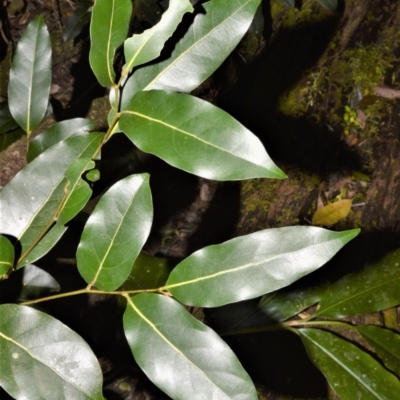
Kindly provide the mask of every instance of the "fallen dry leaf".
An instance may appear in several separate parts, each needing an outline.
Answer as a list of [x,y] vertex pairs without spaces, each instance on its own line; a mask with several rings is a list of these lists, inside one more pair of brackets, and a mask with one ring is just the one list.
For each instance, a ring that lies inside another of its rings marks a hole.
[[313,216],[312,221],[311,221],[313,225],[317,225],[328,226],[332,225],[347,217],[349,213],[351,208],[352,200],[350,199],[343,199],[333,203],[329,203],[321,209],[317,210]]

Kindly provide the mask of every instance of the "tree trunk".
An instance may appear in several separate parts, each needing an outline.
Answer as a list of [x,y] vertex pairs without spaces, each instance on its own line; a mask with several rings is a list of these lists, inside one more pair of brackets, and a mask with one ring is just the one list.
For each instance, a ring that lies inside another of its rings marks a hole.
[[[352,207],[348,216],[327,228],[340,231],[357,227],[362,229],[360,236],[346,247],[325,267],[307,279],[313,282],[320,279],[335,280],[351,271],[358,270],[400,244],[400,106],[399,102],[400,76],[400,3],[381,0],[346,1],[341,16],[324,10],[317,2],[303,2],[302,10],[285,8],[273,0],[271,6],[271,39],[258,58],[220,100],[219,105],[232,114],[260,138],[273,159],[289,177],[285,180],[254,179],[240,183],[239,214],[233,237],[268,228],[292,225],[309,225],[318,207],[341,198],[352,198]],[[400,309],[350,319],[355,323],[384,325],[399,330]],[[270,381],[263,393],[267,399],[288,399],[294,397],[273,391],[275,383]],[[239,352],[248,353],[245,337],[229,343]],[[330,391],[327,396],[332,400],[338,397]],[[263,348],[261,343],[251,346],[257,348],[256,352]]]

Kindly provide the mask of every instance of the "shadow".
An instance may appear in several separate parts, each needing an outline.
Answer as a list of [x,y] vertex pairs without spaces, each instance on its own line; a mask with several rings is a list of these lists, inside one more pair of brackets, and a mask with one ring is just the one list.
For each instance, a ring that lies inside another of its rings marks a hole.
[[72,64],[71,73],[74,79],[72,95],[71,99],[69,103],[71,106],[65,110],[55,99],[52,99],[53,110],[57,120],[59,121],[70,118],[86,117],[92,102],[96,98],[104,96],[107,91],[98,82],[90,66],[89,61],[90,42],[89,35],[89,27],[87,24],[75,40],[83,40],[83,44],[79,62]]
[[291,166],[295,166],[311,173],[321,173],[343,167],[356,168],[360,165],[358,157],[346,147],[343,141],[322,122],[317,123],[305,117],[301,118],[295,118],[281,114],[278,109],[280,97],[301,79],[304,72],[315,65],[325,50],[338,25],[339,19],[338,15],[329,19],[313,24],[280,31],[256,62],[247,69],[234,86],[223,95],[218,101],[218,106],[231,114],[259,137],[265,146],[269,154],[276,162]]
[[268,388],[269,392],[280,396],[292,396],[296,399],[316,399],[327,398],[327,386],[325,378],[322,374],[311,362],[299,337],[290,332],[284,331],[277,332],[268,332],[230,337],[223,338],[233,350],[255,383],[260,383]]

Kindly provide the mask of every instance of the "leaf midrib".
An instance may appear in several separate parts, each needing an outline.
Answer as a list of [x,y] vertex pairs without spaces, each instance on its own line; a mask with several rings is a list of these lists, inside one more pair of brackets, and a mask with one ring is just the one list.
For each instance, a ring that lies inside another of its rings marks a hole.
[[127,110],[122,112],[121,114],[127,114],[134,115],[152,122],[157,123],[166,127],[174,131],[177,131],[194,139],[199,141],[206,145],[214,148],[222,152],[224,152],[242,161],[245,161],[262,168],[270,171],[270,169],[264,166],[242,157],[228,150],[218,146],[199,137],[194,134],[175,126],[167,123],[159,119],[153,118],[144,114],[138,112],[132,111]]
[[357,374],[353,373],[351,369],[346,367],[346,365],[332,353],[328,351],[325,347],[321,346],[319,343],[305,335],[305,337],[309,340],[324,353],[333,360],[344,370],[350,375],[365,388],[378,399],[382,398],[376,392],[369,388],[369,386],[364,385],[362,380],[359,378]]
[[186,355],[164,336],[162,332],[158,330],[156,326],[143,314],[141,312],[135,305],[129,295],[125,296],[131,306],[140,317],[149,325],[151,329],[153,329],[160,338],[182,357],[186,362],[197,370],[202,375],[216,388],[222,393],[226,396],[227,395],[220,387],[216,385],[216,383],[212,381],[210,377],[201,369],[188,358],[187,359]]
[[56,375],[60,376],[61,379],[67,382],[73,386],[79,391],[86,394],[89,398],[91,398],[91,394],[82,389],[83,388],[78,385],[77,385],[72,381],[62,375],[52,366],[46,363],[46,362],[39,358],[30,351],[30,349],[24,346],[10,337],[0,332],[0,337],[2,337],[6,340],[12,343],[27,353],[30,357],[34,359],[38,362],[52,370]]
[[195,42],[188,49],[181,53],[178,57],[174,59],[172,63],[169,63],[167,67],[160,71],[158,75],[149,83],[147,85],[143,90],[149,90],[152,85],[158,80],[161,75],[163,75],[170,69],[184,56],[188,53],[196,46],[202,41],[206,39],[209,36],[217,29],[228,21],[228,20],[233,18],[240,10],[253,0],[248,0],[248,1],[238,8],[234,13],[230,14],[228,18],[224,19],[221,23],[217,25],[205,35]]

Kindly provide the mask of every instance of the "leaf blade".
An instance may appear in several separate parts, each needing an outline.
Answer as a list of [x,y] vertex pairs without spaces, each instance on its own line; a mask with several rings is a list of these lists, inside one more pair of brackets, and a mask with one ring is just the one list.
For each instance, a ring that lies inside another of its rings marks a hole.
[[[174,399],[187,399],[193,397],[193,393],[201,394],[202,398],[223,399],[257,399],[257,395],[253,384],[234,354],[218,335],[192,316],[177,302],[165,296],[147,293],[138,295],[132,298],[127,297],[128,302],[124,317],[124,330],[133,354],[137,362],[153,382]],[[191,375],[191,379],[182,379],[182,376]]]
[[39,16],[30,23],[23,34],[17,46],[10,71],[10,82],[8,88],[9,109],[16,122],[26,131],[28,135],[39,125],[45,114],[47,107],[50,90],[51,80],[51,56],[52,52],[51,47],[50,37],[44,22],[43,16]]
[[[150,232],[153,213],[148,173],[129,176],[116,183],[100,200],[85,226],[77,252],[78,271],[90,286],[95,286],[106,291],[112,291],[118,288],[128,277],[133,264],[144,244]],[[103,235],[95,235],[100,231]],[[96,242],[92,241],[93,237],[96,237]],[[133,226],[136,231],[131,231]]]
[[43,152],[55,144],[69,137],[85,134],[86,133],[94,128],[94,123],[86,119],[80,118],[77,118],[59,122],[42,132],[32,140],[29,146],[27,157],[28,162],[30,162]]
[[92,69],[97,79],[102,86],[106,87],[114,84],[115,74],[113,67],[113,61],[116,49],[122,44],[126,37],[132,10],[132,4],[130,0],[96,0],[92,10],[92,16],[90,28],[91,48],[90,46],[89,61]]
[[0,279],[5,275],[7,274],[10,269],[12,269],[14,261],[15,254],[13,245],[12,244],[5,236],[0,235]]
[[315,225],[329,226],[334,224],[347,217],[350,212],[352,203],[352,199],[342,199],[336,202],[329,203],[315,212],[312,218],[312,224]]
[[193,11],[193,7],[188,0],[171,0],[168,9],[163,15],[159,23],[151,28],[138,35],[135,35],[124,42],[124,49],[126,64],[125,64],[123,74],[127,74],[134,67],[148,62],[153,60],[159,56],[166,40],[170,37],[180,22],[185,13]]
[[194,253],[175,267],[170,276],[164,288],[184,304],[203,307],[213,307],[257,297],[288,285],[303,276],[315,270],[324,264],[345,244],[359,233],[359,229],[341,232],[331,232],[321,228],[299,226],[269,229],[233,239],[219,245],[208,246]]
[[304,328],[299,330],[300,335],[303,342],[311,359],[327,378],[331,386],[338,394],[342,400],[349,400],[360,399],[373,400],[377,399],[384,400],[389,400],[400,397],[400,382],[390,373],[383,368],[376,360],[353,344],[342,339],[329,332],[317,329]]
[[[0,305],[0,346],[2,357],[2,373],[0,377],[1,386],[14,398],[28,398],[32,400],[39,400],[46,398],[90,400],[102,400],[102,377],[100,368],[96,358],[89,347],[78,334],[54,318],[40,311],[27,307],[9,304]],[[30,330],[36,331],[35,335],[29,334]]]
[[383,361],[386,366],[390,369],[400,378],[400,335],[382,327],[370,325],[364,325],[355,327],[368,343],[373,347],[377,354]]
[[[147,91],[138,93],[129,104],[129,110],[122,112],[119,125],[132,142],[143,151],[154,154],[170,164],[186,171],[209,179],[224,180],[246,179],[255,177],[284,178],[284,173],[275,165],[266,152],[261,142],[251,132],[225,112],[209,103],[186,94],[170,93],[162,91]],[[146,130],[146,136],[140,133]]]
[[[170,57],[166,60],[151,66],[146,66],[135,72],[125,85],[122,97],[121,109],[125,110],[130,100],[135,93],[144,90],[158,89],[183,92],[189,92],[194,89],[214,72],[234,49],[248,29],[261,0],[232,0],[228,2],[224,0],[213,0],[202,5],[204,12],[197,14],[193,23],[183,38],[176,46]],[[212,52],[213,58],[208,55]]]
[[400,294],[398,290],[398,286],[400,279],[400,251],[399,249],[389,253],[379,261],[370,265],[360,272],[348,275],[332,285],[322,298],[320,302],[320,307],[314,315],[315,317],[334,318],[343,318],[349,316],[370,313],[390,308],[400,304]]

